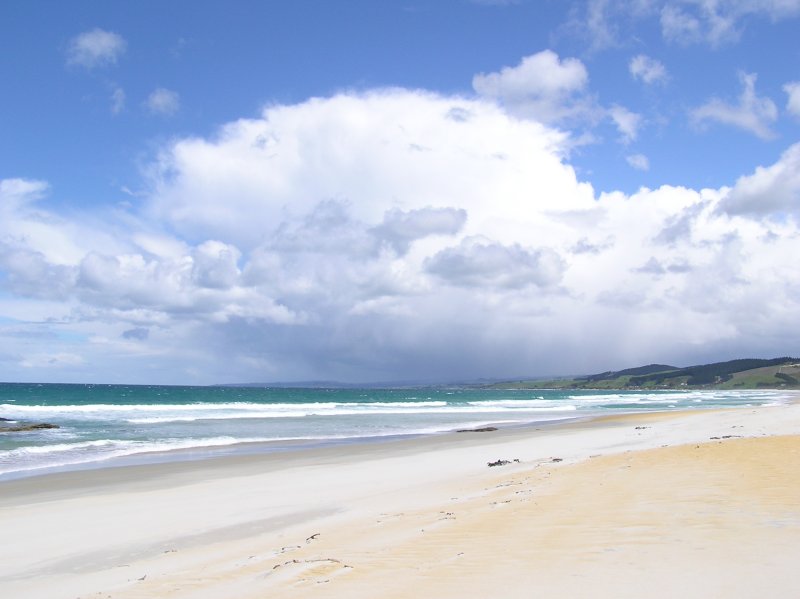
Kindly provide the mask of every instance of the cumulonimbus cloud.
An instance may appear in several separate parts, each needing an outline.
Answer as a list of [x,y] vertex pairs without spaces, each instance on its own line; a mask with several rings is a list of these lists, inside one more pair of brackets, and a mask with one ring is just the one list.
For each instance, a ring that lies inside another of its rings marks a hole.
[[[64,213],[49,205],[47,184],[19,179],[0,181],[1,312],[15,321],[0,328],[15,339],[14,365],[41,373],[68,363],[73,372],[125,362],[151,380],[205,382],[323,378],[384,381],[411,377],[447,379],[555,371],[566,363],[576,372],[603,366],[611,355],[621,364],[753,346],[765,337],[790,344],[800,332],[796,317],[800,302],[793,281],[800,280],[800,267],[784,258],[797,253],[798,228],[795,218],[772,218],[776,210],[795,215],[797,158],[794,146],[776,164],[759,169],[730,188],[698,190],[674,187],[597,194],[567,163],[564,134],[535,121],[519,118],[488,98],[466,98],[388,88],[266,107],[258,117],[227,123],[214,136],[177,139],[163,146],[147,171],[147,195],[141,208],[84,214]],[[43,328],[53,334],[46,353],[36,338]],[[78,356],[52,363],[35,357],[46,354]],[[761,314],[758,331],[749,326],[753,313]],[[768,207],[767,196],[781,200]]]
[[426,264],[426,270],[436,275],[446,282],[459,286],[483,288],[494,287],[517,289],[533,285],[540,287],[548,287],[554,285],[561,279],[565,266],[564,262],[556,252],[550,249],[528,249],[517,244],[509,245],[472,238],[467,238],[458,246],[446,248],[429,258]]
[[439,208],[427,207],[409,211],[394,209],[387,211],[381,224],[374,229],[375,233],[399,253],[403,254],[407,252],[412,242],[433,235],[453,235],[459,232],[466,222],[468,213],[463,209],[457,208]]

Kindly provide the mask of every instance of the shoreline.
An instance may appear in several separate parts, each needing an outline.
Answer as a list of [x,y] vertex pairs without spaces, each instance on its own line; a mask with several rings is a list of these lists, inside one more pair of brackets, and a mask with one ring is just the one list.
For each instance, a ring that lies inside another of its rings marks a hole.
[[[367,436],[283,439],[258,441],[240,441],[221,446],[210,445],[164,450],[147,450],[137,453],[90,461],[9,472],[0,474],[0,490],[5,483],[29,479],[95,471],[109,471],[119,469],[155,466],[176,463],[196,464],[201,468],[206,463],[220,460],[244,458],[249,457],[255,459],[268,456],[287,457],[299,452],[325,452],[338,448],[366,446],[396,443],[414,442],[426,439],[441,439],[456,435],[480,434],[485,431],[468,429],[450,429],[433,432],[414,432]],[[595,415],[581,415],[511,423],[505,421],[480,423],[479,429],[490,427],[498,431],[523,430],[562,425],[604,417]]]
[[[48,474],[0,482],[0,525],[14,541],[0,551],[0,591],[11,596],[58,598],[103,592],[114,597],[314,596],[337,597],[404,597],[436,589],[436,596],[485,597],[489,583],[509,588],[507,597],[524,596],[536,572],[541,590],[559,591],[557,576],[544,575],[546,566],[564,574],[563,589],[570,588],[568,566],[626,550],[594,535],[593,526],[613,524],[613,502],[593,507],[592,516],[575,529],[606,547],[589,560],[583,540],[573,547],[580,560],[564,548],[552,564],[543,558],[560,543],[558,493],[548,495],[542,490],[557,483],[580,491],[561,498],[579,512],[597,501],[598,481],[610,481],[628,466],[641,471],[612,495],[622,500],[655,484],[648,472],[672,461],[678,465],[663,478],[699,475],[694,445],[720,463],[730,454],[766,456],[767,461],[794,467],[800,451],[800,405],[796,400],[781,406],[611,415],[575,422],[310,449],[295,452],[228,456],[200,461],[163,463]],[[800,507],[778,502],[783,514],[774,530],[764,526],[745,532],[773,540],[787,534],[798,549],[784,553],[797,557],[800,550]],[[538,554],[515,530],[516,525],[533,520],[553,537],[539,544]],[[474,563],[465,558],[491,546],[504,558],[475,579]],[[665,503],[663,512],[641,526],[659,527],[659,519],[692,515],[681,502]],[[800,474],[783,473],[778,480],[793,501],[800,492]],[[600,570],[588,569],[618,594],[590,596],[626,596]],[[536,498],[551,506],[543,513],[522,500]],[[690,495],[706,492],[694,478],[684,491]],[[642,546],[656,552],[665,550],[656,536]],[[722,489],[743,478],[740,471],[731,479],[719,480]],[[486,463],[501,459],[512,463],[489,469]],[[782,576],[783,560],[775,561],[776,577]],[[430,548],[425,543],[438,535],[441,541]],[[439,564],[435,572],[427,572],[425,564]],[[375,555],[376,548],[386,553],[383,562]],[[614,536],[630,526],[613,527]],[[724,525],[718,536],[728,538]],[[473,578],[471,586],[457,582]]]
[[[282,454],[309,448],[392,441],[397,439],[444,435],[456,429],[491,426],[534,426],[609,413],[644,410],[712,409],[716,407],[781,402],[794,394],[775,390],[746,393],[658,393],[654,394],[616,393],[540,396],[475,395],[467,391],[451,399],[451,394],[412,397],[401,396],[362,402],[361,395],[344,397],[287,399],[285,403],[225,401],[190,403],[159,403],[148,396],[128,404],[114,405],[114,397],[68,401],[46,406],[19,404],[16,412],[9,406],[14,416],[49,418],[66,428],[53,434],[31,435],[30,440],[0,437],[0,444],[12,450],[0,457],[0,482],[75,470],[88,470],[166,461],[196,461],[231,455],[278,452]],[[95,422],[82,416],[87,405],[99,405]],[[136,427],[140,421],[148,424],[140,430]],[[286,422],[276,418],[291,417]]]
[[[145,480],[172,476],[194,471],[223,476],[232,469],[251,470],[261,472],[339,460],[355,459],[362,455],[391,453],[399,455],[422,453],[485,441],[489,444],[507,441],[513,438],[528,438],[531,433],[594,422],[600,423],[607,418],[622,418],[628,413],[608,416],[579,416],[560,419],[510,424],[494,423],[495,430],[487,432],[459,431],[454,430],[425,434],[420,433],[328,440],[310,444],[298,441],[296,447],[287,448],[282,445],[273,450],[268,449],[273,442],[243,442],[222,449],[201,447],[160,452],[148,452],[84,464],[54,467],[54,471],[27,473],[0,479],[0,509],[5,497],[12,495],[19,489],[45,489],[51,486],[67,488],[76,482],[78,486],[102,487],[112,484],[139,483]],[[647,414],[669,414],[669,412],[653,412]]]

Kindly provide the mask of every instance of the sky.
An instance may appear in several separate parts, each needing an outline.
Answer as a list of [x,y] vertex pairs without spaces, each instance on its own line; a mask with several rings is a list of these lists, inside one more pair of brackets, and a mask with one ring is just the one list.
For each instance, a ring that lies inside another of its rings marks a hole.
[[0,11],[0,381],[189,384],[329,380],[348,382],[415,381],[437,382],[593,373],[656,362],[682,366],[724,359],[800,355],[800,0],[453,0],[73,1],[6,0]]

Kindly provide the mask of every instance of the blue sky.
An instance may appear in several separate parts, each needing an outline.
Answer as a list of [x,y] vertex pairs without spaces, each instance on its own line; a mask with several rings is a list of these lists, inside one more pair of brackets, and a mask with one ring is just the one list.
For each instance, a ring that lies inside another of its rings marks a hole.
[[654,361],[681,363],[750,355],[797,354],[800,270],[797,266],[800,146],[800,0],[371,1],[299,2],[5,2],[0,9],[0,374],[1,380],[197,383],[313,379],[349,380],[452,379],[588,372]]

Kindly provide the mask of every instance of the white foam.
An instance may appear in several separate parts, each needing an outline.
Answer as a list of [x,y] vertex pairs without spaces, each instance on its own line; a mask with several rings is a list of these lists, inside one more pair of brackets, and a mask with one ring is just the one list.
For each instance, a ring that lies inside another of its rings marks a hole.
[[0,410],[5,417],[17,420],[46,420],[58,422],[76,421],[89,422],[121,422],[138,425],[153,425],[173,423],[187,423],[206,420],[235,420],[337,416],[382,415],[415,415],[476,414],[514,412],[566,412],[608,406],[634,404],[643,406],[674,406],[680,404],[691,404],[701,407],[706,404],[719,402],[734,403],[739,400],[781,401],[784,396],[774,391],[743,392],[739,391],[677,391],[679,392],[575,394],[559,399],[542,399],[535,397],[479,400],[473,397],[460,403],[437,400],[414,401],[269,403],[247,402],[169,404],[96,404],[53,406],[29,406],[6,403],[0,406]]
[[7,451],[0,454],[0,475],[44,469],[91,463],[138,454],[164,452],[188,449],[200,449],[210,447],[220,447],[245,443],[275,441],[269,438],[238,438],[227,436],[190,439],[168,439],[155,442],[147,441],[113,440],[108,439],[41,446],[29,446]]
[[562,409],[567,410],[574,410],[577,406],[577,402],[566,400],[523,399],[509,399],[503,400],[469,401],[467,405],[475,407],[483,407],[507,409],[521,409],[548,410],[553,409],[558,410]]

